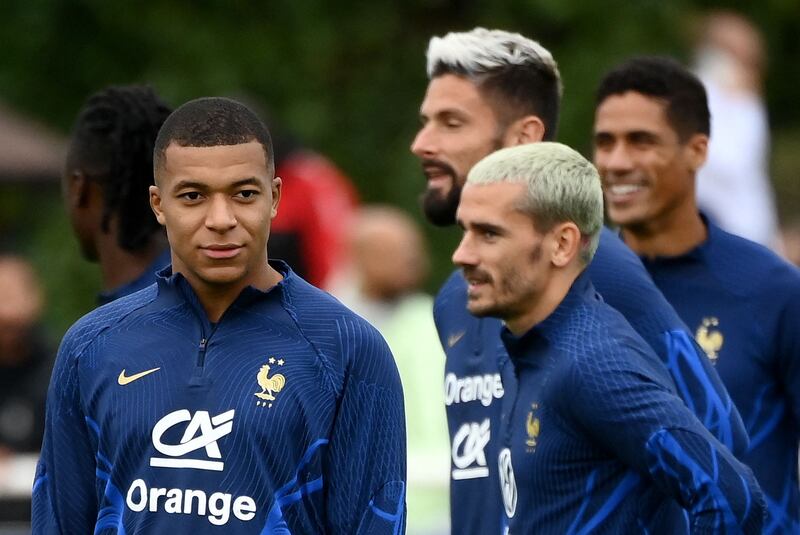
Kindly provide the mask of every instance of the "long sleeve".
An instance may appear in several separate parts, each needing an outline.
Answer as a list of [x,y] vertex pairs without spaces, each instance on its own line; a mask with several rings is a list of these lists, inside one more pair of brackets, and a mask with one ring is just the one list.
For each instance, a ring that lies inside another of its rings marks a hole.
[[723,444],[737,455],[747,452],[749,439],[741,417],[719,376],[702,349],[693,339],[688,328],[655,284],[639,258],[610,229],[604,228],[602,232],[598,252],[587,270],[593,283],[606,302],[622,314],[634,329],[649,345],[665,366],[676,386],[678,395],[706,428]]
[[402,387],[393,358],[386,344],[376,331],[359,328],[348,337],[357,352],[345,372],[343,393],[336,417],[326,460],[325,484],[328,521],[327,534],[393,534],[404,533],[405,512],[406,444]]
[[53,534],[92,533],[97,519],[96,473],[101,471],[102,467],[97,465],[91,443],[89,427],[81,405],[78,372],[78,360],[74,354],[69,332],[59,351],[48,392],[44,441],[32,492],[32,533],[37,534]]
[[760,533],[765,505],[763,497],[752,472],[742,464],[715,438],[708,432],[681,400],[644,366],[639,366],[634,359],[625,360],[598,354],[587,366],[573,366],[571,373],[571,394],[567,401],[570,414],[597,442],[642,476],[651,479],[661,493],[674,499],[689,513],[693,533]]

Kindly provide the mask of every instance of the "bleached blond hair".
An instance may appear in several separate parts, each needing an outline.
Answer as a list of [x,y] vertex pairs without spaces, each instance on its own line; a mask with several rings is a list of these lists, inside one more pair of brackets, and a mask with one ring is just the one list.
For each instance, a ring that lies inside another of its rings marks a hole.
[[486,185],[500,182],[521,183],[527,185],[527,193],[518,209],[531,216],[538,230],[545,233],[556,224],[569,221],[574,222],[586,240],[580,251],[580,261],[587,266],[596,251],[603,222],[603,196],[599,174],[593,165],[575,150],[563,144],[551,142],[541,142],[520,145],[499,150],[491,154],[476,164],[468,174],[466,185]]
[[472,82],[490,98],[499,120],[507,124],[528,114],[537,115],[545,125],[545,140],[555,139],[561,97],[563,88],[558,67],[551,53],[539,43],[516,33],[479,27],[467,32],[451,32],[442,37],[431,37],[427,51],[427,74],[430,79],[446,74],[453,74],[464,77]]

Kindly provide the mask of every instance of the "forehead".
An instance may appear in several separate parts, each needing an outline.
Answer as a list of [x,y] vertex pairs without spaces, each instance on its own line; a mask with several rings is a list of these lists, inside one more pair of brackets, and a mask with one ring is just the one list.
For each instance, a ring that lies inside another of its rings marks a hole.
[[269,180],[265,153],[262,145],[256,141],[251,142],[233,145],[221,145],[205,147],[182,146],[173,142],[165,149],[162,167],[159,173],[159,178],[166,179],[177,178],[199,180],[210,178],[219,179],[263,178]]
[[504,223],[516,214],[527,219],[526,215],[519,210],[519,206],[523,203],[527,188],[525,184],[509,182],[499,182],[488,184],[473,184],[467,183],[462,192],[457,217],[464,225],[473,222],[491,222],[495,224]]
[[670,131],[674,132],[667,119],[666,111],[667,105],[665,101],[654,97],[650,97],[634,91],[629,91],[622,94],[609,96],[597,107],[595,119],[595,132],[617,132],[621,133],[635,131]]
[[489,102],[483,96],[475,83],[463,77],[452,74],[445,74],[434,78],[429,83],[421,109],[422,115],[432,115],[450,110],[473,114],[484,113],[493,114],[493,110]]

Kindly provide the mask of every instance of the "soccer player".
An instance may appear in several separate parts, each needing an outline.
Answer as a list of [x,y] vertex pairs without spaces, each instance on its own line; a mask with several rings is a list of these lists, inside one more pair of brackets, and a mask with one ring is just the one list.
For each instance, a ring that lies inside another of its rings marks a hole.
[[[414,154],[420,158],[428,183],[423,198],[423,210],[431,222],[440,226],[455,225],[455,213],[466,176],[475,163],[498,148],[554,139],[560,103],[561,83],[558,68],[550,53],[537,43],[518,34],[479,28],[465,33],[452,33],[431,39],[427,54],[429,84],[421,109],[422,126],[411,147]],[[440,339],[446,353],[445,397],[452,454],[451,485],[450,489],[452,533],[481,535],[498,532],[504,517],[496,464],[500,402],[505,393],[497,361],[506,354],[499,336],[501,324],[496,318],[474,318],[467,309],[467,285],[459,270],[448,279],[435,299],[434,314]],[[748,441],[741,421],[717,375],[679,318],[654,285],[638,259],[610,230],[602,229],[597,254],[588,269],[589,276],[606,301],[623,314],[666,365],[684,401],[718,439],[732,450],[742,451]]]
[[95,310],[72,327],[62,342],[49,390],[45,437],[33,490],[33,533],[203,533],[218,529],[230,534],[287,533],[373,534],[402,532],[404,523],[405,436],[401,385],[391,353],[377,331],[328,295],[295,276],[285,264],[266,262],[270,222],[277,212],[281,182],[274,174],[270,136],[265,126],[248,108],[227,98],[203,98],[182,105],[165,122],[156,141],[154,157],[156,184],[150,188],[150,201],[158,222],[165,226],[171,247],[171,266],[159,272],[156,284]]
[[609,72],[598,87],[594,132],[594,158],[601,175],[610,219],[621,226],[623,240],[640,255],[656,284],[696,334],[698,340],[714,363],[745,421],[751,444],[741,459],[752,468],[766,496],[769,511],[764,533],[800,533],[800,496],[798,490],[797,456],[800,428],[800,330],[796,327],[800,312],[800,275],[797,270],[763,247],[720,230],[699,213],[695,201],[695,173],[704,163],[708,147],[710,119],[704,88],[697,78],[675,61],[665,58],[641,57],[630,60]]
[[102,305],[152,284],[157,270],[169,264],[169,249],[163,230],[154,217],[148,201],[148,187],[153,184],[153,146],[159,129],[171,110],[149,87],[141,86],[107,87],[89,97],[73,125],[63,180],[63,187],[68,215],[85,259],[99,263],[104,290],[97,298]]
[[498,458],[502,496],[510,534],[609,533],[679,533],[684,514],[666,498],[672,498],[688,511],[691,533],[759,532],[763,519],[764,501],[752,472],[711,435],[677,395],[665,367],[619,313],[603,302],[584,270],[594,255],[603,221],[603,196],[597,170],[580,155],[564,145],[544,142],[499,150],[475,165],[468,175],[456,216],[464,235],[453,256],[468,284],[468,310],[475,315],[500,317],[505,323],[501,336],[510,358],[501,367],[505,393],[499,437],[501,447]]

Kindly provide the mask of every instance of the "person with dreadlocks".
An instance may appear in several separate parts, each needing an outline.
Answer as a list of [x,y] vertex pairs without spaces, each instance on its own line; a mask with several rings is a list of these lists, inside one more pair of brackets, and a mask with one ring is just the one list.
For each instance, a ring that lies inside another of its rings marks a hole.
[[119,86],[105,88],[90,96],[79,113],[72,130],[63,180],[63,188],[68,215],[83,255],[87,260],[99,263],[104,291],[98,295],[99,304],[104,304],[143,288],[155,282],[155,271],[169,263],[169,250],[164,232],[150,209],[148,187],[153,184],[153,147],[159,129],[171,110],[149,86]]

